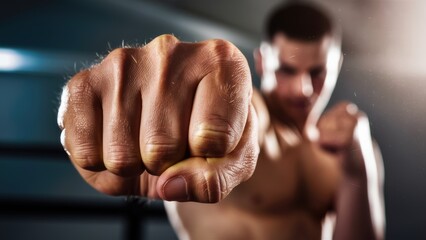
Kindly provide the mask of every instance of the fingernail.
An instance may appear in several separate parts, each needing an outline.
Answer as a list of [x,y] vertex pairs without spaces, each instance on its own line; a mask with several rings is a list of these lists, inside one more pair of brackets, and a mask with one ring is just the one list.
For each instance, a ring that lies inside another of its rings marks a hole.
[[171,179],[166,182],[163,188],[163,192],[165,199],[165,200],[172,201],[188,201],[189,199],[187,184],[186,180],[182,177],[176,177]]

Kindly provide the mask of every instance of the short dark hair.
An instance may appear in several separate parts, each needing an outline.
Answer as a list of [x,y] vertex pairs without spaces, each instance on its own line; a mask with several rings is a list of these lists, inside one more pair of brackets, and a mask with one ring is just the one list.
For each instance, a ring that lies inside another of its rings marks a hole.
[[317,41],[327,35],[333,35],[333,25],[332,20],[328,14],[320,7],[309,3],[297,2],[293,2],[281,5],[272,12],[267,19],[265,30],[266,40],[271,41],[277,33],[282,33],[291,39],[305,41]]

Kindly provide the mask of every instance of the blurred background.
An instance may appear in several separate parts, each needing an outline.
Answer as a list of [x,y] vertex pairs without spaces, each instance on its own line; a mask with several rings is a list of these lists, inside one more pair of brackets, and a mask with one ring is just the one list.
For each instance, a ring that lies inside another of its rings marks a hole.
[[[263,19],[274,6],[282,2],[278,0],[196,0],[22,0],[8,1],[0,0],[0,239],[176,239],[168,222],[161,202],[144,202],[139,199],[111,198],[99,194],[86,185],[76,173],[60,146],[56,117],[61,89],[67,79],[80,69],[87,66],[110,50],[123,45],[148,42],[158,35],[170,32],[184,41],[198,41],[211,38],[225,38],[239,47],[252,65],[252,52],[262,38]],[[386,177],[385,194],[387,222],[387,239],[426,239],[426,93],[426,64],[424,60],[426,53],[426,2],[421,0],[390,1],[346,0],[313,0],[328,9],[343,28],[343,49],[345,60],[331,104],[343,99],[357,103],[370,117],[372,133],[381,147],[384,160]],[[259,79],[253,72],[253,81],[257,86]]]

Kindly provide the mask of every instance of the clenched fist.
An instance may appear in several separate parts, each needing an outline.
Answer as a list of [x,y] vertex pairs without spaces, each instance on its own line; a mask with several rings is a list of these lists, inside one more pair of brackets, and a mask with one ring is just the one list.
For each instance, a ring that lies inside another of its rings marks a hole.
[[326,150],[335,154],[341,163],[343,168],[343,172],[346,176],[365,177],[365,160],[362,151],[363,146],[370,145],[371,147],[371,138],[368,119],[364,113],[358,109],[356,105],[346,102],[342,102],[334,107],[322,116],[318,124],[318,129],[320,134],[319,141],[320,145]]
[[62,131],[61,137],[62,143],[76,169],[89,184],[101,192],[113,195],[136,195],[179,201],[216,202],[226,197],[234,187],[251,176],[257,160],[258,151],[256,114],[251,104],[252,86],[249,69],[246,60],[239,50],[230,43],[222,40],[213,40],[197,43],[184,43],[170,35],[162,35],[141,48],[123,48],[112,51],[101,63],[74,76],[64,87],[58,117],[58,123]]

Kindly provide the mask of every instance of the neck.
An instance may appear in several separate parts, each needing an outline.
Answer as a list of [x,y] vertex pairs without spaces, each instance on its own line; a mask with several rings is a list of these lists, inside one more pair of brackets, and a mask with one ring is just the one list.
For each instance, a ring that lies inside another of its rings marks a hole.
[[263,95],[266,105],[270,114],[271,118],[283,125],[292,129],[298,133],[302,136],[306,136],[311,137],[312,132],[316,131],[316,126],[318,119],[314,111],[309,114],[307,118],[296,119],[292,118],[285,112],[277,107],[273,100],[269,99],[267,96]]
[[269,112],[272,119],[273,119],[281,124],[286,126],[300,133],[303,133],[305,127],[306,121],[306,119],[295,119],[290,117],[286,112],[281,109],[275,104],[273,100],[269,99],[268,97],[264,95],[264,99]]

